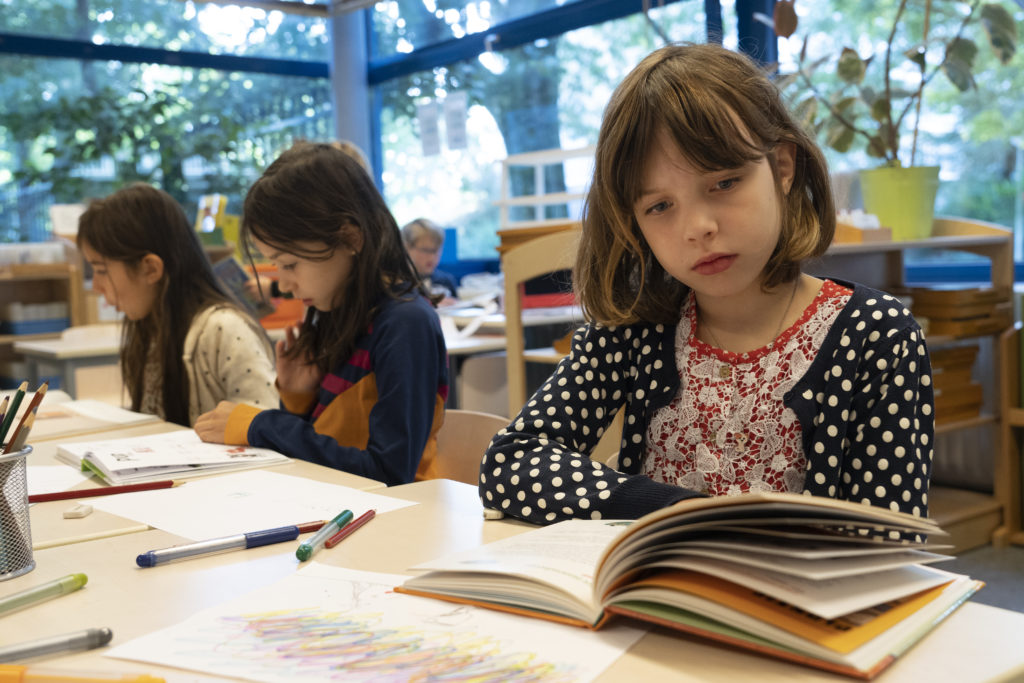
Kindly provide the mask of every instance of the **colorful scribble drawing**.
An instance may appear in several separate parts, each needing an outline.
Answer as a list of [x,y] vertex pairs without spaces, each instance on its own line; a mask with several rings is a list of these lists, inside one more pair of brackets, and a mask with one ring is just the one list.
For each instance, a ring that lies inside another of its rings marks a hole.
[[108,656],[151,662],[249,680],[272,682],[345,680],[363,683],[563,683],[590,681],[611,664],[642,632],[616,637],[467,606],[394,593],[392,588],[404,578],[312,564],[286,578],[171,626],[117,647]]
[[236,631],[238,636],[219,647],[219,654],[274,667],[286,666],[298,679],[314,676],[327,680],[336,679],[390,682],[409,681],[519,681],[558,682],[575,680],[571,671],[537,659],[533,654],[502,652],[494,638],[470,632],[427,631],[419,627],[390,628],[383,625],[379,614],[349,614],[311,609],[241,615],[223,620],[222,625]]

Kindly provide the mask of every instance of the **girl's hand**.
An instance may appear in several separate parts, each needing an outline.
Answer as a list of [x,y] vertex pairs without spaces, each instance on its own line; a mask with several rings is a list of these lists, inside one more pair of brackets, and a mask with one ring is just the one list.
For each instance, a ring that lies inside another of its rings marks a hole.
[[319,386],[322,379],[321,373],[317,367],[306,359],[292,358],[286,357],[287,350],[293,347],[296,341],[299,329],[296,325],[286,328],[285,339],[277,342],[276,347],[276,360],[277,382],[279,391],[293,393],[314,393]]
[[225,435],[229,417],[236,404],[228,401],[220,401],[213,410],[199,416],[195,422],[194,429],[202,441],[214,443],[225,443]]

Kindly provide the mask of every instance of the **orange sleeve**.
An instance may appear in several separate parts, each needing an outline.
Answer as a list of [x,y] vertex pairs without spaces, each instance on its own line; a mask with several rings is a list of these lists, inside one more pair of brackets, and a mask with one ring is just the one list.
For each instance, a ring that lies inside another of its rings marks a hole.
[[307,413],[311,410],[316,399],[315,392],[306,393],[304,392],[292,392],[282,391],[278,385],[278,389],[282,404],[287,411],[296,414],[303,415]]
[[243,404],[239,404],[231,411],[225,428],[224,443],[231,445],[249,445],[247,438],[248,429],[253,419],[262,410],[254,406]]

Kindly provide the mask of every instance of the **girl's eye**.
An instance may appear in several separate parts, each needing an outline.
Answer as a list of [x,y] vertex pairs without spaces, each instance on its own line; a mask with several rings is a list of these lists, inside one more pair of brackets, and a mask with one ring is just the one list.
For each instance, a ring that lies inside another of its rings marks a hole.
[[646,215],[651,215],[661,213],[665,211],[669,206],[668,202],[663,201],[655,204],[647,208],[645,212]]
[[297,264],[295,263],[291,263],[289,264],[283,264],[280,266],[281,270],[290,271],[294,270],[295,269]]
[[715,188],[719,190],[728,190],[732,188],[739,182],[739,178],[729,178],[718,181],[715,185]]

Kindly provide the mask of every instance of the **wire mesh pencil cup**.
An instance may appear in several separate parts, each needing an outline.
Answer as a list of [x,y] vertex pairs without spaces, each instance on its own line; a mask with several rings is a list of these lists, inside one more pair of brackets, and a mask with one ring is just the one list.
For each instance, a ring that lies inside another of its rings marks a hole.
[[27,456],[32,452],[32,446],[26,446],[19,451],[0,456],[0,580],[10,579],[31,571],[35,566],[32,547],[29,513],[26,467]]

